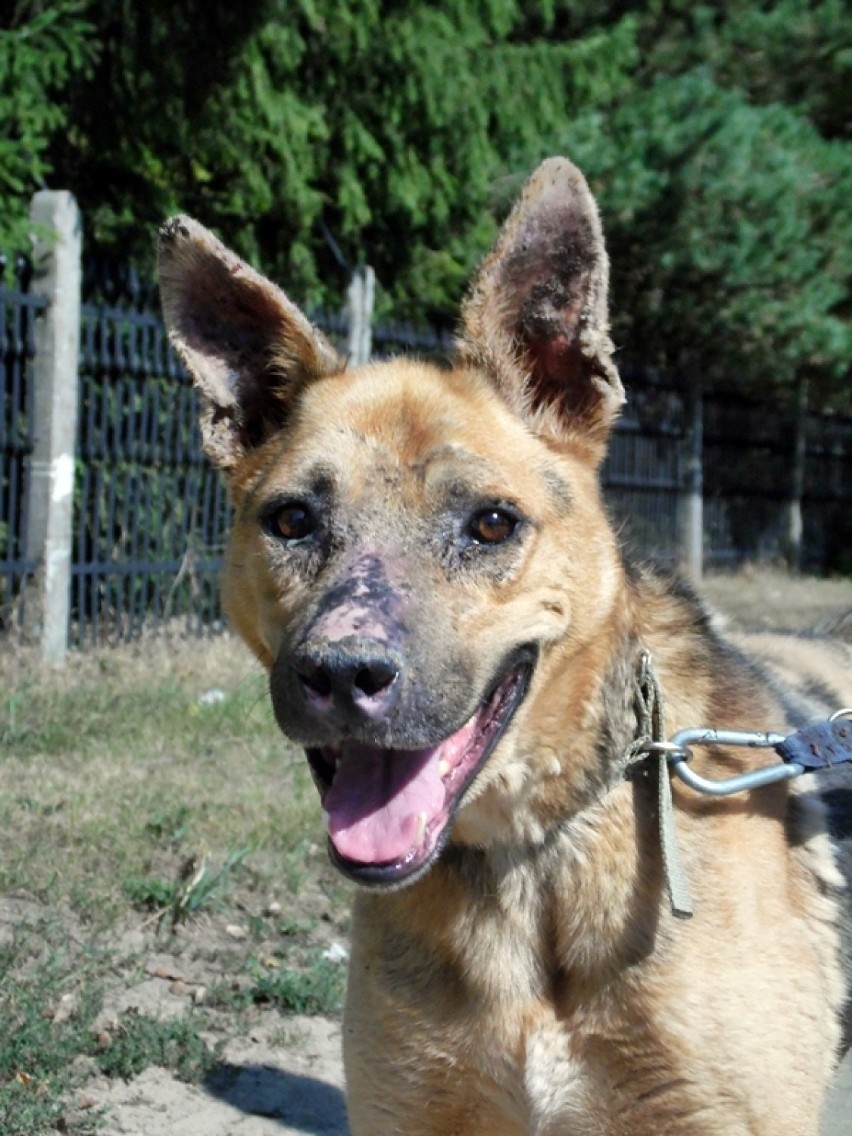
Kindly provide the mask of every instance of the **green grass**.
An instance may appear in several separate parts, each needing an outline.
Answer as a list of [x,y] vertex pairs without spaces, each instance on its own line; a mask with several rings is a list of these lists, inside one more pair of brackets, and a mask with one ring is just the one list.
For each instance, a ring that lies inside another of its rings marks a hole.
[[22,930],[0,952],[0,1132],[23,1136],[42,1136],[51,1130],[81,1136],[97,1132],[106,1119],[102,1110],[74,1108],[74,1095],[94,1069],[106,1077],[129,1079],[153,1064],[167,1068],[182,1080],[200,1080],[215,1064],[217,1055],[201,1037],[202,1020],[193,1013],[162,1020],[127,1010],[106,1030],[96,1028],[102,1004],[102,965],[109,960],[66,948],[64,932],[58,927],[43,926],[38,929]]
[[210,992],[213,1005],[241,1011],[250,1006],[268,1006],[286,1012],[305,1015],[337,1014],[342,1008],[346,984],[346,972],[344,967],[315,954],[307,959],[294,954],[283,959],[263,962],[253,958],[249,964],[247,980],[234,989],[220,984]]
[[[185,902],[181,917],[219,898],[227,879],[216,877],[216,865],[229,865],[224,876],[232,876],[236,858],[251,860],[257,873],[266,861],[274,874],[297,888],[304,877],[305,847],[323,842],[318,804],[302,754],[288,744],[275,725],[262,674],[233,639],[73,655],[64,674],[45,671],[27,659],[9,660],[0,670],[0,895],[20,888],[52,904],[67,899],[86,921],[111,923],[130,902],[163,906]],[[181,874],[189,858],[210,865],[204,878],[187,894]],[[200,696],[214,686],[226,696],[210,706],[199,703]]]
[[308,1015],[337,1013],[341,1009],[345,990],[345,970],[338,964],[320,958],[304,970],[280,970],[272,972],[258,969],[249,988],[251,1000],[256,1004],[270,1004],[289,1012]]
[[[10,933],[11,906],[0,926],[0,1006],[0,1133],[39,1136],[55,1131],[81,1136],[109,1131],[108,1117],[96,1108],[78,1108],[75,1103],[89,1076],[131,1079],[154,1063],[184,1079],[201,1079],[217,1064],[217,1048],[208,1040],[242,1030],[248,1017],[272,1009],[282,1014],[336,1012],[341,1005],[346,968],[321,958],[323,922],[348,906],[348,893],[326,861],[319,802],[302,754],[284,740],[270,710],[265,677],[234,639],[154,641],[139,646],[72,654],[64,672],[49,671],[24,652],[3,651],[0,661],[0,899],[14,895],[27,913]],[[204,964],[204,981],[223,992],[195,1003],[186,993],[186,1011],[161,1018],[134,1010],[110,1011],[137,984],[151,981],[146,959],[165,952],[177,970],[188,943]],[[200,696],[214,687],[225,696],[207,703]],[[321,916],[305,910],[312,894]]]
[[129,1080],[153,1065],[171,1070],[179,1080],[198,1082],[214,1068],[218,1054],[209,1047],[201,1035],[205,1022],[199,1013],[192,1013],[176,1018],[160,1019],[128,1010],[120,1018],[110,1037],[109,1043],[96,1055],[97,1066],[106,1077]]
[[[66,1122],[67,1100],[81,1080],[73,1059],[88,1053],[92,1046],[91,1026],[100,1007],[100,997],[90,974],[71,974],[68,963],[51,950],[45,956],[38,944],[22,936],[0,950],[0,1080],[0,1131],[23,1136],[40,1136]],[[80,1134],[95,1131],[96,1115],[66,1127],[66,1131]],[[55,1012],[65,996],[75,1008],[66,1020]],[[40,956],[37,968],[26,970],[34,955]]]

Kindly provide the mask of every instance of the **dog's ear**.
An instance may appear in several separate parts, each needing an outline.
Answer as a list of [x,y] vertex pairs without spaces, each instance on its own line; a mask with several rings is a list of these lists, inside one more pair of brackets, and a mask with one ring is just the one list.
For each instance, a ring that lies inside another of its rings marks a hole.
[[168,220],[161,229],[159,247],[159,279],[163,311],[173,345],[184,362],[202,396],[202,436],[204,451],[220,467],[228,469],[285,423],[293,395],[306,381],[342,370],[345,363],[323,336],[278,288],[222,245],[209,231],[188,217],[180,216]]
[[567,433],[591,443],[598,457],[625,395],[612,358],[613,348],[608,329],[608,263],[597,206],[580,171],[564,158],[550,158],[532,174],[475,279],[462,310],[462,331],[458,346],[461,360],[486,371],[508,402],[537,429],[563,436]]

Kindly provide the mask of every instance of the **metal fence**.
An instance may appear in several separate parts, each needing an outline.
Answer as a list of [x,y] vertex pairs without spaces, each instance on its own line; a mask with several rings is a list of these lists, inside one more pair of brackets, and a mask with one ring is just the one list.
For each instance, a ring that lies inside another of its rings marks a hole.
[[[795,412],[792,406],[761,401],[734,389],[715,389],[703,392],[703,561],[706,569],[727,570],[749,562],[780,562],[788,558],[795,441]],[[672,565],[681,559],[682,541],[681,515],[688,446],[687,405],[683,395],[663,382],[628,370],[625,376],[628,402],[616,429],[602,473],[606,497],[626,548]],[[802,497],[803,532],[802,567],[817,572],[852,572],[852,419],[812,411],[806,415],[805,481]]]
[[601,475],[606,499],[623,544],[632,554],[653,555],[655,560],[674,564],[681,557],[680,504],[683,491],[683,463],[682,446],[686,430],[683,400],[671,392],[651,386],[645,377],[628,369],[623,376],[629,398],[615,428]]
[[79,643],[132,638],[144,628],[178,619],[192,630],[217,627],[221,620],[216,581],[229,512],[223,483],[203,457],[196,427],[196,396],[169,347],[157,306],[155,289],[132,273],[101,267],[87,271],[81,317],[79,421],[73,531],[72,588],[72,640]]
[[26,504],[31,455],[33,451],[33,402],[32,363],[35,356],[34,318],[45,306],[45,302],[28,291],[33,267],[23,255],[9,265],[5,256],[0,253],[0,374],[3,386],[0,402],[0,632],[22,622],[23,606],[19,601],[24,581],[36,570],[37,561],[27,548],[27,525]]
[[437,329],[421,328],[409,323],[402,322],[385,321],[377,324],[372,334],[373,358],[385,359],[397,354],[413,354],[443,362],[447,361],[451,358],[453,347],[453,334],[446,328]]
[[[737,391],[711,392],[705,401],[704,469],[705,559],[709,566],[722,568],[748,561],[780,560],[787,551],[789,505],[792,493],[795,437],[794,410],[748,397]],[[802,497],[803,536],[802,566],[815,571],[852,572],[852,420],[838,416],[810,412],[805,422],[805,478]]]
[[[79,419],[73,511],[70,638],[77,645],[131,639],[150,627],[166,625],[197,633],[222,627],[217,580],[231,513],[222,477],[204,460],[196,425],[197,397],[166,341],[154,287],[131,272],[101,266],[88,269],[80,314]],[[705,397],[705,564],[726,567],[746,560],[775,558],[784,550],[793,430],[785,414],[727,391]],[[628,405],[616,431],[603,472],[604,490],[624,543],[638,554],[675,562],[680,556],[687,420],[683,397],[660,382],[627,372]],[[28,267],[21,261],[13,286],[0,287],[0,329],[4,383],[0,428],[0,630],[19,625],[24,581],[37,569],[37,557],[27,551],[26,492],[34,433],[32,405],[33,320],[46,304],[28,293]],[[852,545],[852,420],[811,414],[809,420],[804,512],[807,567],[852,569],[849,559]],[[380,322],[371,333],[375,357],[402,351],[446,359],[451,351],[451,334]],[[346,339],[347,321],[341,314],[314,313],[313,318],[339,346]]]

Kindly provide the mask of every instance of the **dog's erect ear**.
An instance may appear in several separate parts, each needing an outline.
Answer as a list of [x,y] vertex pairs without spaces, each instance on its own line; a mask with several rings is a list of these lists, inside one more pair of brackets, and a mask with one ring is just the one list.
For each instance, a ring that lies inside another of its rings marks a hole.
[[581,172],[564,158],[550,158],[533,173],[476,277],[462,311],[462,332],[458,347],[461,360],[485,370],[511,405],[539,429],[586,438],[600,449],[624,399],[624,391],[612,358],[613,346],[609,336],[607,304],[608,264],[597,207]]
[[311,379],[343,370],[344,360],[279,289],[223,246],[209,231],[188,217],[171,218],[160,230],[159,276],[162,305],[171,340],[202,394],[202,436],[205,452],[220,468],[232,468],[244,454],[262,442],[286,421],[289,404],[298,388]]

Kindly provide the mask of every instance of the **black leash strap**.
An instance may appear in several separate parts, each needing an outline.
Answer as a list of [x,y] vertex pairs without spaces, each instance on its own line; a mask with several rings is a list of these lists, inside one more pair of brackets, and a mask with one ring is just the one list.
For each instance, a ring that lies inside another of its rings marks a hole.
[[803,766],[808,771],[828,769],[843,763],[852,762],[852,721],[842,717],[835,716],[828,720],[810,724],[790,735],[773,748],[785,762],[793,762]]

